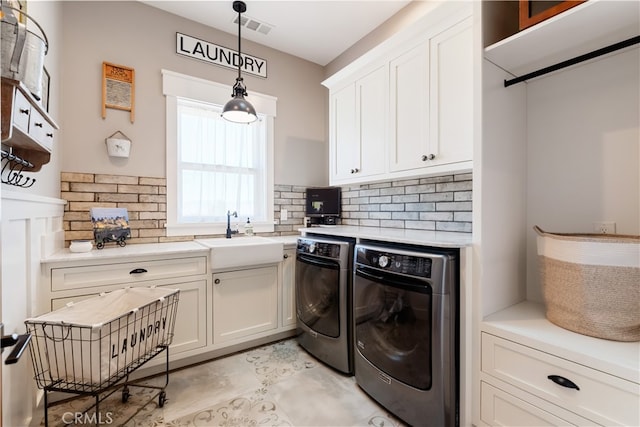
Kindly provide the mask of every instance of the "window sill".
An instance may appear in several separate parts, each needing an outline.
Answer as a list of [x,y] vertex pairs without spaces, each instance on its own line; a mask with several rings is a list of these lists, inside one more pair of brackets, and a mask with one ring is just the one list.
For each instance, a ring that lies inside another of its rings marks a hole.
[[[167,238],[168,237],[184,236],[217,235],[222,235],[226,234],[226,224],[220,223],[213,224],[165,224]],[[263,222],[253,223],[254,233],[273,233],[275,228],[273,223]],[[238,222],[238,234],[244,234],[244,225]],[[232,230],[236,231],[236,222],[232,221],[231,226]]]

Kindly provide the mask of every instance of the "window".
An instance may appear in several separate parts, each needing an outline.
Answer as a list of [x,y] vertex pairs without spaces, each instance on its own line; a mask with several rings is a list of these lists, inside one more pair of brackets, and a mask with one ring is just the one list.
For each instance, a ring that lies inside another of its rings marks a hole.
[[222,106],[230,97],[231,87],[163,70],[163,90],[166,97],[167,111],[167,236],[188,235],[221,234],[226,230],[227,211],[236,211],[239,215],[231,223],[245,223],[247,217],[251,218],[255,231],[270,232],[273,228],[273,121],[275,110],[275,98],[261,96],[268,102],[256,102],[254,93],[249,99],[258,111],[259,120],[249,125],[228,122],[220,117]]

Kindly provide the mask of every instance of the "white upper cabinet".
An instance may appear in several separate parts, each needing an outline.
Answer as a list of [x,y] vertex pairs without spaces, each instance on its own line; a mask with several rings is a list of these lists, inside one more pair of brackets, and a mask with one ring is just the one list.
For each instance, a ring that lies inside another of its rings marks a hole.
[[353,182],[362,178],[385,173],[385,146],[388,100],[387,84],[388,80],[387,66],[385,64],[366,74],[352,83],[330,95],[331,102],[330,106],[331,158],[330,162],[332,183]]
[[355,169],[360,169],[360,145],[356,133],[356,107],[355,82],[330,95],[330,138],[331,142],[330,157],[330,174],[332,181],[347,180],[351,174],[355,173]]
[[444,4],[323,82],[330,90],[330,184],[338,185],[471,170],[473,139],[472,134],[473,77],[472,26],[471,11],[457,4]]
[[390,124],[391,133],[390,150],[390,171],[397,171],[424,167],[425,163],[422,158],[430,153],[429,87],[429,41],[427,40],[391,61],[390,66],[390,92],[392,113]]
[[458,163],[472,160],[473,136],[473,83],[472,18],[468,18],[434,37],[430,41],[430,127],[429,150],[427,154],[436,156],[430,161],[430,165]]

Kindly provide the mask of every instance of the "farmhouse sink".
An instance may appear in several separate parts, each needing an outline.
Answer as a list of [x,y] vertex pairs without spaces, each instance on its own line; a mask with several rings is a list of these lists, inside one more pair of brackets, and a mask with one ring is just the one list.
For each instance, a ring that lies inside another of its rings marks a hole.
[[198,239],[195,241],[205,246],[211,248],[211,256],[212,270],[217,271],[234,267],[249,267],[259,265],[277,263],[283,260],[283,243],[269,238],[256,236],[240,236],[228,239],[224,238]]

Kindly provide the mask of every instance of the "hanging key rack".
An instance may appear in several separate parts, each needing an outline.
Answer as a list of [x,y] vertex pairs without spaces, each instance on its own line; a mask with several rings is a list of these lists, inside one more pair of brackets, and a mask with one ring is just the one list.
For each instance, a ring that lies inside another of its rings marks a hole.
[[36,179],[23,175],[23,171],[26,169],[30,169],[34,167],[34,165],[26,160],[4,150],[1,150],[1,155],[2,167],[0,171],[0,181],[4,184],[12,185],[23,188],[30,188],[36,181]]

